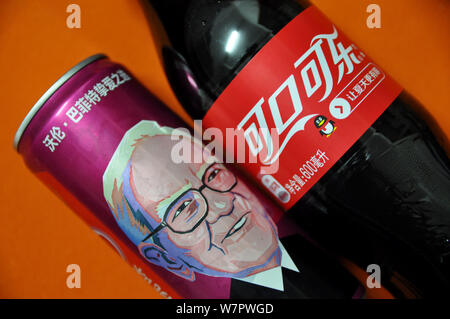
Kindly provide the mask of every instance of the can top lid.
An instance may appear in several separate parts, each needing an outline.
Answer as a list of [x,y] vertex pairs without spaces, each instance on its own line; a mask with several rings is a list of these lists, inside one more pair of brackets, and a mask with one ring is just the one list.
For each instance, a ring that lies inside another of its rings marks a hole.
[[45,92],[28,113],[16,132],[14,139],[14,148],[18,151],[18,146],[22,136],[24,132],[34,117],[41,108],[50,97],[66,82],[73,76],[82,69],[88,65],[100,59],[107,58],[107,56],[103,54],[96,54],[84,60],[73,67],[61,77]]

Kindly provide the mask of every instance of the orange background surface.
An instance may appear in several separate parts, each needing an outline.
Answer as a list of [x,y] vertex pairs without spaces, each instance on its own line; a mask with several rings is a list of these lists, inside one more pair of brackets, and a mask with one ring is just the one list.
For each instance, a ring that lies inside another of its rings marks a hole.
[[[0,137],[2,176],[0,191],[0,298],[157,298],[158,294],[102,240],[32,174],[28,171],[19,155],[15,153],[12,143],[15,132],[30,108],[47,89],[63,74],[74,65],[88,56],[100,52],[108,54],[112,59],[125,65],[152,91],[169,106],[187,119],[170,89],[161,65],[156,42],[153,38],[139,0],[76,0],[72,1],[2,0],[0,6],[0,100],[1,114]],[[450,132],[449,100],[450,75],[450,2],[446,0],[338,0],[312,0],[316,5],[359,46],[419,100],[425,105],[443,132],[440,136],[443,141]],[[366,8],[371,3],[380,4],[382,11],[382,29],[368,29]],[[81,6],[81,29],[66,28],[66,8],[71,2]],[[69,289],[66,285],[66,266],[74,263],[81,266],[81,289]]]

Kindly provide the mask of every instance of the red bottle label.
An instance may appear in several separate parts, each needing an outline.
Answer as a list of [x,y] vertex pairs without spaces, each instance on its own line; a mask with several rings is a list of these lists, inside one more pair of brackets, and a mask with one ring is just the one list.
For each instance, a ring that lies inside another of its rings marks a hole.
[[239,164],[267,188],[285,209],[292,207],[339,159],[349,149],[388,107],[403,89],[348,39],[316,8],[312,6],[304,11],[287,25],[261,49],[233,80],[217,100],[205,117],[202,123],[207,127],[216,127],[225,132],[227,128],[240,129],[245,138],[245,151],[255,160]]

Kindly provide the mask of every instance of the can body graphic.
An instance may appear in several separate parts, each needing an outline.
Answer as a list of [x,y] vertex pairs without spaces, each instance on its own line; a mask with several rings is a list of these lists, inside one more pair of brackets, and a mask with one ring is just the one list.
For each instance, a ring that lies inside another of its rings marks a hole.
[[122,66],[112,62],[103,55],[97,55],[83,61],[63,76],[38,102],[27,117],[16,135],[15,146],[32,172],[68,203],[99,235],[111,243],[123,258],[127,260],[163,297],[179,297],[146,263],[141,261],[141,257],[133,251],[111,213],[103,194],[102,176],[116,148],[125,132],[142,119],[151,119],[163,125],[174,127],[184,126],[181,122],[145,88]]

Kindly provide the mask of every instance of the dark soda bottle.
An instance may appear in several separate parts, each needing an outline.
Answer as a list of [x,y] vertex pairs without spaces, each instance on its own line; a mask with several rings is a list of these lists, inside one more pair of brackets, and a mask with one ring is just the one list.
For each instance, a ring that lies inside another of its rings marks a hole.
[[[324,245],[356,261],[364,268],[369,262],[382,266],[383,284],[405,297],[422,296],[441,296],[448,293],[450,273],[450,166],[448,157],[423,119],[414,112],[416,102],[403,91],[378,118],[328,171],[289,211],[291,217]],[[169,80],[179,100],[193,118],[203,118],[228,86],[261,49],[295,18],[311,7],[308,3],[289,0],[255,0],[239,1],[201,0],[183,1],[149,0],[156,11],[170,39],[172,46],[163,48],[164,63]],[[230,34],[238,28],[241,40],[230,50],[226,48],[230,41]],[[261,71],[261,76],[266,76],[263,69],[270,69],[272,65],[266,65]]]

